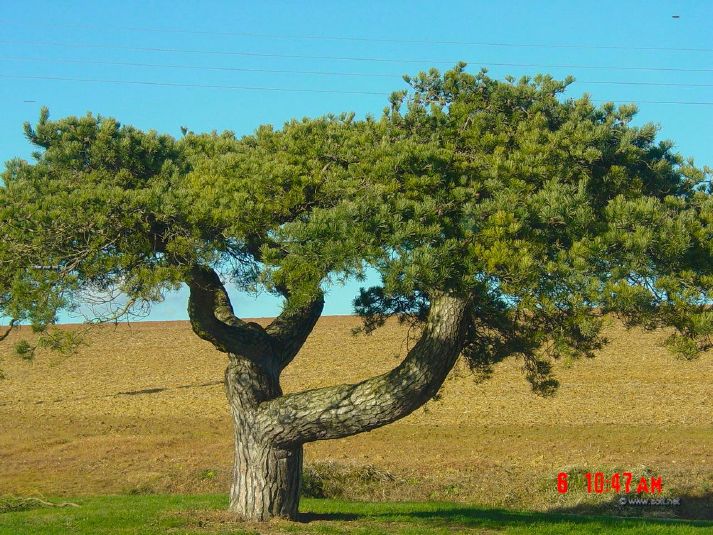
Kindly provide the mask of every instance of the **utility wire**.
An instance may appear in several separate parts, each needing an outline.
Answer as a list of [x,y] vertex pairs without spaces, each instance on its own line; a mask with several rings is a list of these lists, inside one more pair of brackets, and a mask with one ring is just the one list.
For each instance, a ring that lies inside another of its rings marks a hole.
[[[138,85],[177,87],[259,91],[314,93],[353,94],[387,97],[389,93],[385,92],[360,91],[350,90],[313,89],[253,86],[213,84],[181,83],[150,81],[123,80],[50,76],[10,75],[0,74],[0,78],[7,79],[34,80],[69,81],[75,82],[96,83]],[[615,99],[617,100],[591,100],[595,102],[628,102],[652,104],[709,105],[713,105],[713,101],[695,101],[653,100],[639,100]]]
[[[394,63],[445,64],[452,65],[457,64],[457,60],[401,59],[370,57],[308,55],[252,52],[242,51],[227,51],[150,47],[140,47],[47,41],[31,41],[0,40],[0,44],[9,44],[32,45],[78,48],[91,48],[169,53],[182,53],[227,56],[296,59],[306,59],[340,61]],[[651,67],[637,66],[633,67],[619,66],[605,66],[570,64],[511,63],[501,62],[487,62],[476,60],[464,60],[470,64],[494,66],[552,68],[639,71],[688,72],[713,72],[713,68]]]
[[0,57],[0,61],[24,61],[79,64],[92,64],[156,68],[223,71],[234,72],[247,72],[266,73],[289,74],[298,74],[332,76],[369,77],[401,78],[402,74],[390,74],[359,72],[322,71],[302,70],[278,69],[248,68],[194,65],[176,64],[167,64],[132,62],[96,60],[40,58],[36,57]]
[[[81,64],[91,64],[151,68],[160,68],[215,71],[290,74],[328,76],[367,77],[400,78],[402,75],[394,73],[390,74],[380,73],[358,72],[326,71],[279,69],[246,68],[176,64],[149,63],[80,59],[65,59],[30,57],[6,57],[0,56],[0,61],[39,62]],[[588,84],[628,85],[645,86],[680,87],[713,87],[713,83],[650,82],[630,81],[584,80],[575,80],[575,83]]]
[[378,92],[351,90],[311,89],[291,88],[235,85],[166,82],[152,81],[123,80],[50,76],[12,75],[0,74],[0,78],[9,79],[44,80],[82,82],[96,83],[119,84],[141,85],[175,87],[201,88],[237,90],[262,91],[289,92],[314,93],[355,94],[364,95],[375,95],[383,97],[389,94],[385,92]]
[[[337,41],[353,42],[407,44],[480,46],[491,47],[526,48],[583,49],[608,50],[664,51],[683,52],[713,52],[713,48],[641,46],[608,45],[565,44],[527,43],[477,41],[414,39],[404,39],[371,37],[324,35],[270,34],[247,32],[235,32],[165,28],[153,28],[128,26],[112,27],[93,25],[61,25],[53,22],[52,27],[76,29],[88,29],[124,31],[151,33],[162,33],[260,38],[280,40]],[[30,26],[19,22],[0,18],[0,23],[18,26]]]

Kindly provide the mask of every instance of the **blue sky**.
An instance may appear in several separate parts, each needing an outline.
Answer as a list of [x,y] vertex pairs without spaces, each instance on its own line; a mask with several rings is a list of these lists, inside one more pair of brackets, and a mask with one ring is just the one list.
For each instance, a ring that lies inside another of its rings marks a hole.
[[[494,77],[545,72],[560,78],[572,73],[577,79],[568,94],[574,96],[589,92],[595,100],[639,103],[639,122],[659,123],[662,138],[672,139],[681,153],[694,157],[698,165],[713,163],[713,1],[557,1],[347,2],[197,2],[162,1],[24,2],[1,0],[0,13],[0,160],[29,156],[31,149],[22,134],[22,122],[36,120],[41,106],[46,104],[54,118],[93,111],[142,128],[178,135],[182,125],[196,131],[230,130],[244,135],[264,123],[279,125],[290,118],[346,111],[380,114],[389,92],[404,87],[400,75],[434,67],[446,69],[460,59],[468,62],[473,71],[485,65]],[[236,311],[245,318],[276,315],[280,302],[267,295],[256,297],[232,293]],[[324,314],[348,314],[359,284],[353,283],[330,290]],[[185,319],[185,292],[178,292],[153,309],[150,320]],[[672,101],[704,104],[666,104]],[[308,74],[304,71],[341,74]]]

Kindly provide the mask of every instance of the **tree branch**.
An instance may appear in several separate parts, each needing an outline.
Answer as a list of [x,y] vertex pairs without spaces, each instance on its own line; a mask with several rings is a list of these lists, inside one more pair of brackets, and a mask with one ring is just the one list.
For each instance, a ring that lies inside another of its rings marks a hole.
[[[274,346],[278,348],[278,364],[281,370],[290,363],[300,350],[321,315],[324,305],[324,295],[320,290],[317,296],[304,306],[297,308],[286,307],[284,311],[267,327],[266,331],[270,336]],[[289,302],[289,295],[286,291],[282,293]]]
[[[193,267],[188,284],[190,290],[189,305],[189,315],[194,332],[200,337],[212,343],[222,352],[242,354],[254,361],[265,363],[269,358],[271,367],[275,366],[277,371],[283,369],[298,353],[320,316],[324,305],[324,297],[321,291],[308,303],[300,307],[287,307],[265,330],[257,323],[243,321],[235,315],[228,295],[216,272],[212,268],[202,267]],[[289,302],[289,292],[283,288],[281,292]]]
[[261,326],[256,323],[244,321],[235,316],[226,290],[215,271],[211,268],[196,266],[191,271],[188,285],[190,290],[188,310],[192,328],[198,336],[210,342],[221,351],[228,353],[237,353],[256,361],[262,360],[273,352],[270,337]]
[[400,365],[387,373],[356,384],[335,386],[283,396],[263,403],[258,407],[258,422],[268,436],[279,446],[293,445],[317,440],[339,438],[371,430],[402,418],[421,406],[435,395],[456,361],[464,342],[467,318],[467,300],[443,295],[433,299],[427,322],[421,337]]

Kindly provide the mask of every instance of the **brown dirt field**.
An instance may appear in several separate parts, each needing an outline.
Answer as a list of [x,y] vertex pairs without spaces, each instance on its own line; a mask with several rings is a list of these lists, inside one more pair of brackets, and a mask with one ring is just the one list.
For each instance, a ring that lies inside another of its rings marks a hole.
[[[458,367],[444,385],[441,398],[399,422],[363,435],[307,445],[306,460],[320,474],[336,474],[342,483],[338,494],[347,498],[461,500],[487,505],[536,509],[574,509],[612,502],[612,495],[588,496],[583,490],[582,472],[629,470],[638,475],[661,475],[667,495],[684,497],[699,505],[696,514],[713,509],[713,352],[689,362],[675,358],[660,346],[666,333],[629,330],[613,321],[606,333],[611,343],[595,358],[555,366],[561,388],[553,398],[542,399],[532,394],[516,358],[499,363],[491,380],[478,384],[464,367]],[[224,492],[227,488],[232,453],[230,421],[221,383],[226,358],[193,334],[187,321],[123,325],[100,328],[76,355],[65,357],[43,352],[30,364],[10,355],[13,343],[29,333],[27,328],[0,344],[0,363],[7,377],[0,385],[0,494],[80,495],[137,492]],[[353,317],[323,317],[295,362],[283,374],[285,392],[360,380],[393,367],[406,350],[404,328],[392,322],[369,337],[349,334],[359,320]],[[560,497],[554,482],[560,470],[573,474],[571,491]]]

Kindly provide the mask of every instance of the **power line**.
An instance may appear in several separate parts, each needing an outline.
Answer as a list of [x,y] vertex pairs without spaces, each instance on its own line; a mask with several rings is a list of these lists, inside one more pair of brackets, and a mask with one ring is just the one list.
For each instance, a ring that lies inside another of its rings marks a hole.
[[616,81],[594,80],[575,80],[574,83],[589,84],[616,85],[652,86],[673,87],[713,87],[713,84],[684,83],[670,82],[649,82],[627,81]]
[[[79,64],[91,64],[150,68],[160,68],[238,72],[311,75],[327,76],[366,77],[399,78],[402,76],[395,73],[389,74],[379,73],[331,71],[296,70],[286,69],[273,69],[230,67],[194,65],[132,62],[100,60],[53,58],[23,57],[0,57],[0,61],[41,62]],[[713,87],[713,83],[650,82],[632,81],[584,80],[575,80],[575,83],[586,84],[652,86],[673,87]]]
[[383,97],[389,94],[385,92],[376,92],[352,90],[309,89],[254,86],[211,84],[162,82],[156,81],[121,80],[107,79],[83,78],[51,76],[12,75],[0,74],[0,78],[11,79],[43,80],[99,83],[141,85],[175,87],[220,89],[259,91],[292,92],[317,93],[352,94],[367,95],[375,95]]
[[[169,28],[154,28],[125,26],[109,28],[118,31],[125,31],[149,33],[163,33],[261,38],[279,40],[337,41],[350,42],[363,42],[405,44],[480,46],[489,47],[522,48],[586,49],[603,50],[671,51],[680,52],[713,52],[713,48],[636,46],[608,45],[526,43],[477,41],[414,39],[403,39],[371,37],[323,35],[271,34],[248,32],[235,32],[200,30],[192,30]],[[107,26],[87,25],[63,25],[52,23],[54,27],[77,29],[100,29],[106,32]],[[0,19],[0,23],[23,26],[29,25],[5,19]]]
[[[196,88],[259,91],[314,93],[353,94],[368,95],[385,97],[390,93],[382,92],[361,91],[351,90],[337,90],[327,89],[271,87],[213,84],[181,83],[150,81],[124,80],[46,76],[15,75],[0,74],[0,78],[9,79],[32,80],[67,81],[76,82],[139,85]],[[693,105],[713,105],[713,101],[674,101],[652,100],[638,100],[616,99],[614,102],[631,102],[643,104],[670,104]],[[593,102],[613,102],[612,100],[593,100]]]
[[713,101],[688,101],[666,100],[643,100],[639,99],[635,100],[617,99],[604,100],[606,99],[591,99],[591,102],[599,103],[618,102],[626,102],[636,104],[660,104],[683,105],[713,105]]
[[175,64],[165,64],[100,60],[70,59],[40,58],[34,57],[0,57],[0,61],[27,61],[80,64],[92,64],[124,66],[155,68],[163,68],[236,72],[276,73],[277,74],[299,74],[333,76],[368,77],[400,78],[403,75],[397,74],[390,74],[358,72],[323,71],[301,70],[228,67],[195,65]]
[[[75,48],[91,48],[169,53],[181,53],[211,55],[293,59],[305,59],[342,61],[393,63],[413,63],[442,64],[455,65],[459,60],[400,59],[372,57],[307,55],[234,51],[204,50],[154,47],[140,47],[46,41],[30,41],[0,40],[0,44],[13,44],[51,46]],[[464,60],[470,64],[494,66],[521,67],[532,67],[556,69],[593,69],[606,70],[680,72],[713,72],[713,68],[652,67],[600,66],[592,65],[570,64],[511,63],[503,62],[487,62],[476,60]]]

